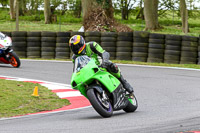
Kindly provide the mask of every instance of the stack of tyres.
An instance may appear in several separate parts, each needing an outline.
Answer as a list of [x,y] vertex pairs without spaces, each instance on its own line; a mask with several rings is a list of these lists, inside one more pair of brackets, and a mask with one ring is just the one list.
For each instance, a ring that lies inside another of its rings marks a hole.
[[165,35],[159,34],[151,33],[149,37],[149,44],[148,53],[148,57],[147,62],[151,62],[160,63],[164,62],[164,58],[165,42]]
[[48,59],[54,59],[55,57],[56,40],[56,32],[51,32],[45,31],[41,33],[41,47],[42,45],[41,50],[41,58]]
[[101,35],[101,44],[102,48],[108,52],[109,52],[110,55],[110,59],[113,60],[116,58],[116,48],[117,34],[116,32],[102,32]]
[[164,63],[173,64],[179,64],[180,62],[181,47],[181,43],[182,37],[179,35],[166,35],[165,44],[165,52],[164,59]]
[[69,46],[70,32],[57,32],[56,45],[56,57],[54,58],[59,59],[69,59],[70,57],[70,50]]
[[101,43],[101,33],[97,31],[93,31],[95,32],[85,32],[85,41],[88,42],[95,42],[99,44]]
[[119,32],[118,34],[117,41],[116,58],[118,60],[132,60],[132,50],[133,36],[133,32]]
[[182,40],[181,55],[180,64],[197,64],[198,50],[198,37],[186,36],[182,36]]
[[40,58],[41,56],[41,32],[27,32],[27,58]]
[[138,31],[134,31],[133,36],[133,40],[132,55],[132,60],[135,61],[145,62],[147,61],[148,53],[148,44],[149,36],[149,32]]
[[85,37],[85,33],[83,32],[77,32],[73,31],[72,33],[71,31],[71,35],[70,33],[71,37],[75,35],[82,35],[80,36]]
[[200,37],[199,35],[199,40],[198,53],[198,63],[200,66]]
[[12,47],[15,52],[18,56],[22,58],[26,58],[27,42],[26,43],[27,32],[25,31],[14,31],[11,33],[13,44],[13,46]]
[[7,31],[1,31],[2,33],[10,37],[11,37],[11,32]]

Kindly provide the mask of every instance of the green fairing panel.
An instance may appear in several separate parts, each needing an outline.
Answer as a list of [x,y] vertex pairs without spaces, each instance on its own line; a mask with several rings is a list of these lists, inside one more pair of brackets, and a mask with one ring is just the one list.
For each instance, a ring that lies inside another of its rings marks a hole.
[[96,75],[92,78],[95,79],[96,79],[104,85],[109,91],[111,94],[120,84],[119,80],[117,80],[114,76],[107,72],[98,72],[101,73]]
[[[94,80],[97,80],[106,87],[109,91],[109,92],[113,92],[120,84],[119,80],[118,80],[112,75],[104,70],[101,70],[96,66],[94,61],[92,61],[88,63],[88,65],[83,68],[78,72],[77,73],[73,73],[71,83],[72,86],[73,82],[74,81],[75,81],[77,85],[76,87],[73,87],[73,89],[78,89],[81,93],[83,95],[86,97],[87,97],[86,92],[85,85],[91,84]],[[100,70],[96,73],[92,70],[91,70],[91,66],[95,66],[92,69],[97,69]]]

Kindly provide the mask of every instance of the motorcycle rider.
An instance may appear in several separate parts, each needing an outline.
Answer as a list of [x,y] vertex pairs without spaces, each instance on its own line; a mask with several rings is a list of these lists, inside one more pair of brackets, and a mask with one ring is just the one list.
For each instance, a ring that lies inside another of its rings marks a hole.
[[69,45],[73,53],[73,54],[72,58],[73,64],[76,58],[77,57],[81,55],[87,55],[87,56],[95,59],[95,63],[98,65],[100,65],[100,60],[99,62],[98,57],[99,55],[102,59],[102,63],[101,65],[107,69],[112,75],[119,79],[119,80],[122,84],[125,89],[129,92],[129,96],[132,97],[133,97],[133,88],[123,77],[118,66],[110,61],[109,62],[110,54],[104,50],[103,49],[99,44],[95,42],[91,42],[85,43],[85,42],[84,38],[80,35],[73,35],[69,41]]
[[0,33],[0,53],[2,53],[4,49],[5,51],[8,47],[9,46],[13,43],[12,42],[11,38],[1,32]]

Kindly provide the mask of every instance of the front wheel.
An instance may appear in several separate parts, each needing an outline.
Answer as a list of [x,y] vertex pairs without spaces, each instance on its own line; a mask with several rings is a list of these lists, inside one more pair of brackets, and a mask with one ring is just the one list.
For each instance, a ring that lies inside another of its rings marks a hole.
[[126,112],[129,113],[129,112],[133,112],[137,109],[138,105],[137,99],[136,98],[134,94],[134,98],[128,98],[128,106],[127,104],[126,108],[122,109]]
[[17,56],[15,52],[11,52],[13,53],[9,53],[10,57],[10,60],[9,61],[12,66],[16,68],[20,67],[21,63],[18,56]]
[[93,107],[101,116],[105,118],[110,117],[111,117],[113,113],[113,109],[111,104],[109,100],[110,99],[105,98],[107,97],[105,93],[103,94],[105,95],[100,94],[99,92],[94,89],[90,89],[87,91],[87,95],[90,102]]

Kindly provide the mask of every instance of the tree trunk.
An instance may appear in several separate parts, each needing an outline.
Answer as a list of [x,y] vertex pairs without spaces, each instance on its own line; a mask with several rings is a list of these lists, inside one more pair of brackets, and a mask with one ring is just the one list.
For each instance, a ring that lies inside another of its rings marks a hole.
[[51,11],[50,4],[50,0],[44,0],[44,12],[45,20],[45,24],[50,24],[51,22]]
[[16,3],[15,7],[16,15],[16,31],[19,31],[19,0],[15,0],[15,5]]
[[128,27],[120,24],[115,21],[113,13],[112,0],[82,0],[83,18],[83,24],[85,31],[103,31],[101,32],[109,31],[113,31],[122,32],[131,31],[133,30]]
[[10,17],[11,19],[15,19],[16,18],[15,13],[14,4],[14,0],[9,0],[10,6]]
[[98,8],[102,8],[100,9],[104,8],[104,12],[107,17],[112,18],[113,18],[113,13],[112,0],[101,0],[104,2],[99,3],[98,4],[96,0],[82,0],[83,16],[83,18],[88,18],[93,11]]
[[34,10],[36,15],[38,11],[38,5],[39,7],[38,0],[35,0]]
[[180,0],[180,10],[182,22],[182,31],[187,34],[189,32],[188,19],[188,11],[186,5],[186,1],[184,0]]
[[161,28],[159,25],[158,20],[158,0],[144,0],[144,13],[146,25],[145,30],[157,30]]

